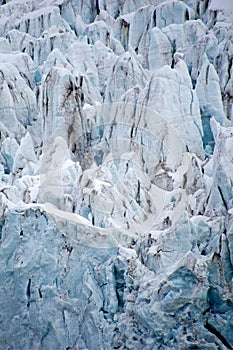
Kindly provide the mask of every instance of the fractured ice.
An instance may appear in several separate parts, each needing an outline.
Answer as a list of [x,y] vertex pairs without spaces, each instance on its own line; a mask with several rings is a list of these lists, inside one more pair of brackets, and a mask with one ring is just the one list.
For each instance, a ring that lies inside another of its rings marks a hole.
[[44,1],[0,0],[0,289],[0,349],[46,349],[107,350],[118,349],[150,350],[165,349],[233,349],[233,106],[233,9],[230,3],[221,4],[218,0],[145,0],[96,0],[48,0]]

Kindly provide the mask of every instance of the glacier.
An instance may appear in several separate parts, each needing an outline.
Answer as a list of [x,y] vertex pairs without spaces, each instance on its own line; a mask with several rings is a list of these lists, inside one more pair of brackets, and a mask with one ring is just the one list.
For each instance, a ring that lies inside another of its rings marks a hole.
[[39,0],[0,0],[0,289],[0,349],[18,350],[104,350],[233,349],[233,50],[233,7],[230,0]]

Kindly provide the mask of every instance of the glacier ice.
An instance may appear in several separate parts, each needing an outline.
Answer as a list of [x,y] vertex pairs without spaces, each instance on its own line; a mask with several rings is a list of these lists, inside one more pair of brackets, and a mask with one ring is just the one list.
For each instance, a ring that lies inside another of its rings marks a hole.
[[0,349],[45,349],[107,350],[118,349],[151,350],[164,349],[233,349],[233,125],[233,41],[233,9],[230,1],[204,0],[95,0],[42,0],[0,0],[0,289]]

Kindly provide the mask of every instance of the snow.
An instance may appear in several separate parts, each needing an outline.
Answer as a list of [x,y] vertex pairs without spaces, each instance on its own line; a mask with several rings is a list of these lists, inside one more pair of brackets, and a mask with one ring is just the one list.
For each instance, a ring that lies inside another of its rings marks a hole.
[[233,10],[233,5],[231,1],[229,0],[219,1],[221,0],[212,0],[210,8],[216,10],[220,9],[229,10]]

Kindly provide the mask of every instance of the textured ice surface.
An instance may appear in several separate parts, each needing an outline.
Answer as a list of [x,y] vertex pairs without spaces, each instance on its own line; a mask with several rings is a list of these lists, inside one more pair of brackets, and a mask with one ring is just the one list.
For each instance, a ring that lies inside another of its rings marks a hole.
[[233,125],[233,42],[232,1],[204,0],[120,0],[43,0],[0,0],[0,308],[0,348],[17,350],[48,349],[104,350],[121,349],[143,350],[172,349],[233,349]]

